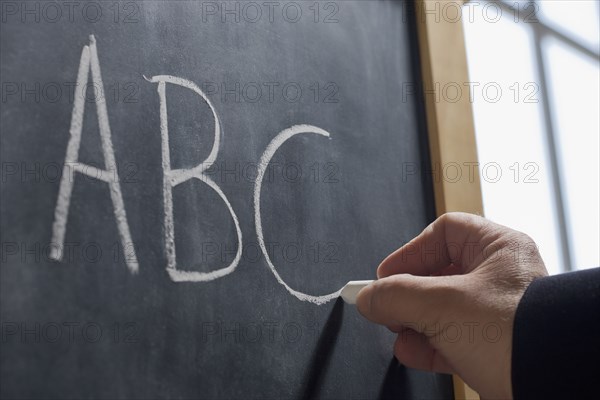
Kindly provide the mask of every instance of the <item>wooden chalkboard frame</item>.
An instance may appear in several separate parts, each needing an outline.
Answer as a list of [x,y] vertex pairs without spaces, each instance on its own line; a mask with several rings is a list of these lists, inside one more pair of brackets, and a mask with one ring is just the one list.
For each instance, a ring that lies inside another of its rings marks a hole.
[[[432,168],[440,168],[448,163],[457,163],[461,166],[477,162],[477,152],[472,108],[468,96],[463,96],[456,101],[446,101],[436,98],[432,91],[449,83],[461,85],[469,81],[464,34],[461,18],[451,20],[445,17],[441,11],[451,3],[456,7],[461,8],[464,0],[417,0],[415,12],[420,58],[423,94],[424,98],[430,156]],[[444,179],[433,179],[434,196],[437,215],[453,211],[460,211],[483,215],[483,209],[479,171],[475,167],[472,179],[464,177],[455,182]],[[463,382],[457,375],[453,377],[455,399],[479,399],[479,395]]]

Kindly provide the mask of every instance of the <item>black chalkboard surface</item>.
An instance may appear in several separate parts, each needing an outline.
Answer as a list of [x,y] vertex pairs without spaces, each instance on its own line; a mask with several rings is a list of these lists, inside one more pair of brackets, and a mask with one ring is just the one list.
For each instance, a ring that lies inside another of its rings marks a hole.
[[1,160],[2,164],[1,213],[1,394],[3,398],[139,398],[275,399],[286,398],[452,398],[451,377],[406,369],[392,360],[393,334],[362,319],[354,307],[335,300],[336,292],[349,280],[374,279],[376,266],[387,254],[419,233],[434,217],[432,186],[416,167],[428,163],[426,130],[421,102],[414,94],[419,71],[412,12],[401,2],[367,1],[317,2],[247,2],[147,1],[47,2],[2,2],[1,45]]

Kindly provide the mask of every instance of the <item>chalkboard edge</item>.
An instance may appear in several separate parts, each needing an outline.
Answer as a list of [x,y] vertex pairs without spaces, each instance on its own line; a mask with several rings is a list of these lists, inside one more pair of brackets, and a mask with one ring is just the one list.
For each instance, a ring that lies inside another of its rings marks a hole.
[[[477,151],[472,107],[468,97],[462,96],[457,102],[443,101],[436,101],[435,96],[427,95],[434,88],[436,83],[442,86],[448,83],[469,82],[464,31],[461,20],[453,21],[440,17],[438,13],[424,12],[428,10],[440,10],[440,0],[417,0],[415,4],[415,12],[412,16],[416,21],[421,70],[423,97],[425,105],[427,132],[432,170],[436,166],[442,166],[449,162],[455,162],[462,166],[466,163],[477,163]],[[473,179],[461,179],[457,182],[449,182],[443,179],[433,180],[433,186],[436,212],[438,216],[448,212],[459,211],[483,215],[483,207],[479,171],[475,167]],[[456,400],[479,400],[480,396],[458,376],[453,375],[454,395]],[[461,9],[466,0],[451,0]]]

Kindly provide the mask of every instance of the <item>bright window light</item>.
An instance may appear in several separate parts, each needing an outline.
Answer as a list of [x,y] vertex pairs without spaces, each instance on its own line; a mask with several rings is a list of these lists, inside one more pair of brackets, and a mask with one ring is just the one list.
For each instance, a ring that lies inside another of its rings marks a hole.
[[486,216],[498,222],[526,232],[536,240],[550,273],[559,273],[572,268],[579,269],[600,266],[600,62],[600,3],[595,0],[570,0],[507,1],[483,1],[467,3],[467,7],[484,9],[486,5],[503,9],[499,20],[480,13],[473,13],[477,18],[463,18],[468,56],[470,79],[480,85],[494,83],[503,89],[502,97],[497,101],[475,96],[473,105],[479,161],[484,166],[496,162],[511,180],[502,179],[496,182],[482,169],[483,204]]
[[543,0],[536,3],[538,14],[540,20],[584,45],[593,48],[597,51],[600,44],[599,19],[600,19],[600,5],[598,0]]
[[549,73],[549,89],[559,157],[565,207],[569,223],[568,231],[574,266],[578,268],[588,268],[600,265],[599,245],[600,241],[600,145],[599,136],[600,128],[598,115],[600,108],[599,90],[600,86],[600,69],[597,61],[579,53],[555,39],[549,38],[543,42]]
[[[499,223],[527,233],[536,241],[549,272],[556,273],[562,271],[560,248],[555,216],[551,176],[546,155],[545,136],[542,124],[539,84],[535,72],[533,42],[531,33],[525,23],[514,23],[512,18],[503,18],[496,22],[483,18],[475,18],[473,22],[464,21],[469,68],[470,80],[479,85],[473,100],[478,155],[481,168],[483,200],[485,216]],[[494,87],[501,87],[502,93],[498,100],[494,99]],[[502,177],[496,182],[495,172],[499,165]],[[485,97],[480,89],[488,85],[488,93]]]

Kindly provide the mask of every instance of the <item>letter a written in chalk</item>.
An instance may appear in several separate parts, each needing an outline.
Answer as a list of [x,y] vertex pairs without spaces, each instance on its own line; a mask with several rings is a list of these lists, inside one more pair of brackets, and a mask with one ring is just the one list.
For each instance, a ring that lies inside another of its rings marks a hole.
[[103,91],[103,86],[95,38],[91,34],[89,46],[83,46],[78,72],[76,89],[80,87],[83,91],[75,94],[70,129],[70,138],[68,143],[54,216],[54,220],[52,228],[52,249],[50,257],[58,261],[62,260],[67,221],[74,180],[74,174],[69,171],[78,172],[107,183],[110,194],[121,243],[124,251],[127,266],[131,273],[137,273],[139,268],[128,224],[117,172],[105,99],[102,93],[96,93],[94,97],[98,119],[104,162],[107,169],[103,170],[78,161],[82,133],[84,110],[86,95],[85,91],[88,86],[88,76],[91,71],[94,90],[97,88]]

